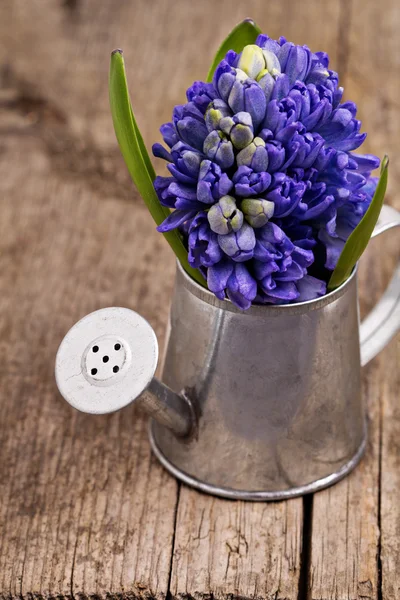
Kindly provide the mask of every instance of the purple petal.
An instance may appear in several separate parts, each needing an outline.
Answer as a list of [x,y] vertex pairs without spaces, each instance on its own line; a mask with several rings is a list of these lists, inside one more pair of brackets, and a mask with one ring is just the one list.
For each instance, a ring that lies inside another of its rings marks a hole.
[[253,277],[250,274],[245,265],[240,263],[236,265],[227,283],[227,294],[230,300],[236,305],[243,310],[248,309],[257,294],[257,284]]
[[202,203],[195,200],[190,200],[183,198],[181,198],[177,197],[175,203],[175,208],[181,211],[187,211],[202,210],[204,209],[204,205]]
[[275,274],[274,279],[277,283],[279,281],[282,282],[291,282],[296,281],[300,279],[304,276],[304,271],[295,261],[285,269],[281,269],[280,273]]
[[223,173],[220,178],[218,185],[218,191],[217,196],[218,198],[226,195],[229,194],[229,193],[233,186],[233,184],[226,173]]
[[154,156],[165,160],[169,162],[172,162],[172,157],[170,153],[159,143],[155,143],[152,147],[152,151]]
[[244,92],[244,88],[243,84],[240,80],[236,79],[231,89],[228,100],[228,104],[234,113],[237,113],[245,110]]
[[195,185],[196,181],[194,178],[189,176],[184,173],[183,173],[172,163],[171,163],[167,165],[167,167],[170,172],[175,178],[179,182],[188,184]]
[[218,235],[218,242],[223,251],[234,260],[240,262],[252,257],[256,241],[253,228],[245,222],[244,222],[241,228],[237,231],[233,231],[225,235]]
[[191,200],[197,200],[196,188],[193,186],[185,185],[175,181],[170,184],[169,188],[169,192],[174,195]]
[[288,95],[290,88],[290,82],[288,76],[285,74],[281,74],[277,77],[275,85],[270,99],[279,101],[283,99],[284,97]]
[[302,215],[301,220],[309,220],[314,219],[318,217],[326,211],[326,210],[335,200],[334,196],[330,195],[326,195],[323,199],[315,203],[315,205],[309,207],[306,212]]
[[366,132],[362,134],[358,134],[353,136],[353,137],[346,140],[340,141],[332,145],[336,148],[342,151],[348,152],[356,149],[360,147],[365,140],[367,135]]
[[309,275],[307,275],[295,283],[298,290],[299,295],[296,302],[302,302],[311,300],[322,296],[326,294],[326,283],[323,281]]
[[157,228],[157,232],[158,231],[162,233],[170,231],[181,225],[186,221],[191,218],[195,216],[196,211],[184,211],[176,210],[170,214]]
[[229,278],[234,268],[234,263],[228,259],[223,260],[209,268],[207,272],[207,285],[209,290],[216,294],[224,292]]
[[298,80],[303,81],[307,75],[311,61],[311,53],[307,47],[295,46],[290,49],[284,71],[288,75],[291,86]]
[[236,79],[234,70],[230,64],[226,60],[222,60],[218,65],[214,74],[213,83],[214,88],[218,91],[221,98],[226,102],[228,98],[234,83]]
[[259,84],[254,83],[245,89],[244,96],[244,110],[250,114],[252,119],[253,124],[255,129],[261,124],[265,117],[266,110],[267,106],[267,101],[264,92],[258,85]]
[[191,146],[201,151],[203,147],[204,140],[208,133],[207,129],[204,122],[202,123],[196,119],[189,117],[185,117],[177,122],[177,129],[180,136],[182,140]]
[[207,204],[214,204],[215,201],[212,195],[211,190],[211,184],[206,181],[202,180],[198,182],[197,189],[197,197],[199,201],[204,203]]
[[160,131],[166,144],[171,148],[176,144],[179,140],[176,130],[172,122],[171,122],[163,124],[160,128]]
[[265,294],[265,301],[275,304],[286,303],[291,302],[297,299],[299,295],[296,285],[292,282],[281,282],[277,283],[275,287],[265,285],[264,279],[261,283],[261,288]]
[[229,140],[222,140],[219,146],[215,156],[215,160],[219,166],[223,169],[227,169],[233,165],[235,161],[235,157],[232,144]]
[[345,241],[337,237],[332,237],[325,229],[321,229],[318,234],[318,238],[322,241],[326,249],[326,256],[325,267],[330,270],[334,270],[338,261],[340,255],[344,247]]
[[253,170],[257,173],[259,173],[267,171],[269,158],[268,159],[268,154],[267,150],[263,147],[259,146],[256,149],[251,161],[251,166]]
[[242,310],[247,310],[249,309],[251,305],[251,301],[249,300],[243,295],[239,292],[228,289],[227,291],[227,295],[228,297],[235,306]]

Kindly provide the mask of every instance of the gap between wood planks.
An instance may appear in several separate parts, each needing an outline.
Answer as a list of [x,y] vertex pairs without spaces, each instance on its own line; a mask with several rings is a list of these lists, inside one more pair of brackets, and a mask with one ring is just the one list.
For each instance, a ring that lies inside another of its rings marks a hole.
[[171,553],[169,571],[168,584],[167,589],[166,600],[171,600],[172,596],[171,591],[171,583],[173,567],[174,554],[175,550],[176,534],[176,530],[178,514],[178,510],[181,492],[182,485],[179,480],[177,483],[177,488],[176,501],[174,511],[173,529],[173,533],[171,547]]
[[378,413],[379,421],[378,428],[379,434],[378,457],[378,491],[377,522],[378,530],[377,553],[377,596],[378,600],[384,600],[382,588],[382,560],[381,556],[382,544],[381,508],[382,492],[382,458],[383,436],[383,408],[382,401],[379,401],[379,408]]
[[313,501],[313,494],[310,494],[303,497],[303,518],[302,541],[302,545],[299,582],[298,600],[307,600],[309,596],[309,578],[311,562],[312,542],[312,523]]

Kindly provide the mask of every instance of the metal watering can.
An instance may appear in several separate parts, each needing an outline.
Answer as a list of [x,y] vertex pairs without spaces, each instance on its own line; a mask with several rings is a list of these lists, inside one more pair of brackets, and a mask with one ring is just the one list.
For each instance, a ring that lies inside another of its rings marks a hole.
[[[161,383],[154,376],[158,360],[157,339],[150,325],[138,314],[125,308],[106,308],[87,315],[69,331],[60,346],[56,361],[56,380],[60,392],[71,405],[84,412],[98,414],[113,412],[135,401],[151,416],[150,439],[153,451],[164,467],[183,482],[205,492],[227,498],[253,500],[279,500],[317,491],[338,481],[354,468],[362,456],[366,443],[366,413],[361,396],[360,371],[388,342],[400,328],[400,264],[383,297],[366,319],[359,325],[356,270],[342,286],[323,297],[303,303],[275,306],[253,306],[243,313],[227,300],[221,301],[193,281],[178,265]],[[400,225],[400,213],[385,205],[373,236]]]

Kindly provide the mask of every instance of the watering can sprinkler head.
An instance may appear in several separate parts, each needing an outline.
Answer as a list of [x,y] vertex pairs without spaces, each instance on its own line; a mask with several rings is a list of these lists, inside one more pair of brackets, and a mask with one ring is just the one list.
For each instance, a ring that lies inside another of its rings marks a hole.
[[162,383],[154,376],[158,361],[158,344],[156,336],[151,326],[145,319],[135,312],[125,308],[113,307],[99,310],[87,315],[72,327],[64,338],[57,353],[55,371],[57,385],[60,392],[67,402],[80,411],[93,414],[104,414],[116,411],[136,401],[144,411],[161,424],[173,431],[176,436],[183,437],[188,436],[193,430],[195,423],[195,414],[191,404],[185,393],[178,394]]

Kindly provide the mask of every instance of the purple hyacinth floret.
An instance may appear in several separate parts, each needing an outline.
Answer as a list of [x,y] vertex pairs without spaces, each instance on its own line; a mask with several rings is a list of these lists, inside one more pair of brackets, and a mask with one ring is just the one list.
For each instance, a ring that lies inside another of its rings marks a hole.
[[243,311],[253,304],[281,304],[312,300],[325,294],[330,274],[336,265],[344,244],[367,210],[378,182],[370,173],[379,166],[379,158],[355,153],[366,137],[356,116],[357,108],[353,102],[342,102],[343,88],[339,87],[338,74],[329,69],[329,56],[322,52],[312,53],[307,46],[298,46],[281,38],[277,41],[260,34],[254,45],[246,46],[240,54],[230,50],[216,69],[212,83],[196,82],[187,90],[187,103],[174,108],[172,122],[162,125],[161,132],[168,149],[160,144],[153,145],[153,154],[167,161],[171,177],[157,177],[154,184],[160,203],[174,210],[158,228],[162,233],[179,227],[187,247],[189,264],[205,276],[209,290],[221,299],[228,298]]

